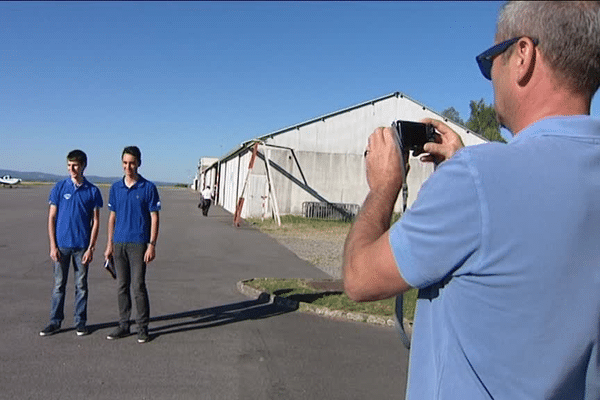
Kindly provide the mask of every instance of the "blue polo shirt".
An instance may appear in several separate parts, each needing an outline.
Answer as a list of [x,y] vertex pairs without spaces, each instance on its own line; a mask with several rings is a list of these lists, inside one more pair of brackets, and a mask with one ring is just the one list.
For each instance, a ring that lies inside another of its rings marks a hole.
[[544,119],[523,130],[507,144],[493,143],[467,147],[442,164],[423,185],[414,204],[390,230],[390,244],[401,275],[411,286],[420,288],[412,339],[407,399],[600,399],[600,121],[584,116]]
[[94,185],[84,178],[83,182],[78,188],[69,177],[57,183],[52,189],[49,195],[49,203],[57,207],[56,228],[56,236],[57,246],[63,248],[88,248],[90,239],[94,208],[102,208],[103,202],[100,190]]
[[155,184],[147,180],[140,175],[138,180],[130,189],[125,185],[124,178],[116,182],[110,188],[108,208],[116,213],[115,228],[113,238],[113,242],[118,243],[146,243],[150,241],[151,218],[150,213],[159,211],[161,206],[159,194]]

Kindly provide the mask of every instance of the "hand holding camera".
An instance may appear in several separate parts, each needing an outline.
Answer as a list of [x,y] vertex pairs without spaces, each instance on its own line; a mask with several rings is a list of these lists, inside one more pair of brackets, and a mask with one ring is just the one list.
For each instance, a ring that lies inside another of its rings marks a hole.
[[379,127],[369,136],[367,148],[365,152],[366,158],[366,172],[368,185],[372,191],[381,191],[390,192],[391,195],[396,196],[402,183],[402,167],[400,162],[401,158],[396,132],[392,127]]
[[434,162],[438,164],[450,158],[459,150],[464,147],[461,137],[447,125],[441,121],[427,118],[422,120],[421,123],[432,125],[436,132],[436,141],[426,142],[423,147],[424,152],[429,153],[419,158],[424,162]]

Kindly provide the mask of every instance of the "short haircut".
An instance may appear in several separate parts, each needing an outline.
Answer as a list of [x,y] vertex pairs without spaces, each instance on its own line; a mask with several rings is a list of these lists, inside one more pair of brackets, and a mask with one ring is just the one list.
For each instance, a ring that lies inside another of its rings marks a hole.
[[87,157],[86,153],[81,150],[76,149],[69,152],[67,156],[67,160],[73,162],[73,161],[77,162],[83,166],[84,170],[87,165]]
[[128,154],[134,156],[138,162],[138,165],[141,165],[142,160],[141,159],[141,153],[140,149],[136,146],[128,146],[126,147],[125,147],[122,153],[122,159],[125,154]]
[[[498,20],[496,38],[498,42],[517,37],[525,36],[539,40],[538,48],[553,71],[557,80],[576,92],[583,93],[592,97],[600,86],[600,1],[510,1],[501,8]],[[514,49],[510,49],[504,57],[509,57]]]

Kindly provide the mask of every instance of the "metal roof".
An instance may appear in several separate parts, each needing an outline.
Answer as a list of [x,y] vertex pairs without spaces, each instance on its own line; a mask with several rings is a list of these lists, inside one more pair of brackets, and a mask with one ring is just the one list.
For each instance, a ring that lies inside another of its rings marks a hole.
[[[394,92],[387,95],[380,97],[352,106],[340,110],[293,125],[241,143],[238,147],[231,150],[223,156],[219,158],[220,159],[209,167],[211,167],[220,162],[226,161],[232,158],[236,155],[245,150],[257,141],[262,141],[284,133],[313,123],[319,121],[323,121],[326,119],[369,105],[394,97],[405,98],[420,106],[425,110],[428,110],[436,114],[441,118],[448,122],[448,119],[432,109],[413,99],[401,92]],[[467,133],[473,134],[482,139],[488,141],[488,139],[479,134],[468,129],[462,125],[452,121],[454,123],[465,129]]]

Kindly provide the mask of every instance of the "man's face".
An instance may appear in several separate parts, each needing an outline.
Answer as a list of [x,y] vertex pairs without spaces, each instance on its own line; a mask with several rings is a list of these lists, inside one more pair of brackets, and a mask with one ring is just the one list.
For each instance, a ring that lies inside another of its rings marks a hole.
[[137,176],[137,172],[139,165],[138,161],[135,156],[125,153],[127,154],[124,154],[122,159],[123,165],[123,169],[127,177],[134,178]]
[[79,180],[82,176],[82,175],[84,168],[80,162],[76,161],[72,161],[68,160],[67,163],[67,167],[69,174],[72,179]]

